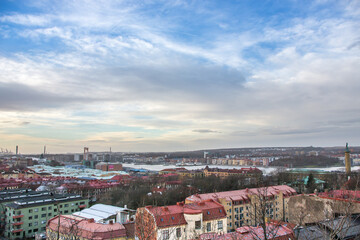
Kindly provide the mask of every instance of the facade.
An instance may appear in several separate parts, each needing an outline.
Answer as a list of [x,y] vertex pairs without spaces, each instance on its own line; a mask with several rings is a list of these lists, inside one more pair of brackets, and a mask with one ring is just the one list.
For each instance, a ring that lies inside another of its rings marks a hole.
[[231,176],[242,176],[251,178],[255,177],[256,178],[260,178],[262,175],[262,171],[257,168],[251,168],[231,169],[210,168],[209,169],[208,165],[204,170],[204,176],[207,177],[213,175],[217,176],[221,178],[225,178]]
[[211,199],[220,203],[225,208],[227,215],[227,230],[230,231],[246,225],[257,225],[257,216],[256,216],[261,204],[261,198],[266,200],[266,217],[270,219],[281,220],[287,221],[289,212],[288,203],[289,197],[297,194],[293,188],[285,185],[281,185],[279,186],[274,186],[263,188],[258,188],[221,192],[216,193],[198,194],[186,198],[185,203],[195,203]]
[[203,177],[204,175],[204,174],[203,170],[188,170],[185,168],[175,168],[173,169],[164,169],[160,171],[159,172],[160,175],[175,174],[176,174],[183,178],[188,177],[192,178],[193,177]]
[[17,194],[13,193],[11,195],[8,199],[4,199],[2,206],[4,210],[3,217],[5,221],[4,230],[5,231],[4,236],[8,239],[15,239],[32,238],[36,233],[45,232],[45,229],[47,220],[59,214],[66,213],[72,213],[88,206],[88,199],[84,199],[79,195],[72,195],[68,194],[64,195],[54,195],[51,193],[46,191],[42,192],[26,191],[28,192],[21,192]]
[[222,205],[212,200],[207,200],[196,203],[187,204],[181,203],[177,203],[177,205],[159,207],[147,206],[148,207],[138,209],[135,220],[135,235],[138,240],[155,240],[192,239],[197,237],[204,233],[216,233],[221,234],[226,233],[226,226],[227,224],[226,213]]
[[120,163],[114,163],[102,162],[97,164],[96,165],[96,169],[104,171],[122,171],[123,169],[122,164]]
[[[201,235],[199,239],[204,240],[231,240],[235,239],[248,240],[264,240],[265,238],[264,229],[260,226],[254,227],[248,226],[244,226],[246,227],[241,227],[237,229],[233,232],[222,235],[216,234],[205,234]],[[293,231],[291,227],[286,223],[281,224],[275,223],[266,223],[266,233],[267,239],[276,240],[294,240],[296,239]]]
[[292,210],[289,214],[289,222],[296,224],[309,224],[318,222],[323,221],[327,219],[332,219],[338,215],[345,215],[360,214],[360,191],[340,190],[333,190],[333,191],[316,194],[311,194],[292,196],[289,199],[288,203],[288,207]]
[[117,240],[134,239],[127,237],[127,230],[122,224],[118,223],[103,224],[94,222],[94,219],[85,219],[74,216],[68,215],[61,215],[53,218],[49,220],[46,226],[47,239],[51,240],[64,239],[94,240]]

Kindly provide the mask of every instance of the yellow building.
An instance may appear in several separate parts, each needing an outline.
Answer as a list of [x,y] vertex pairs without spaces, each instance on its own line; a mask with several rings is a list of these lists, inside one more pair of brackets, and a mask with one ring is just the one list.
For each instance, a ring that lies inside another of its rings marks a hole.
[[214,175],[221,178],[225,178],[229,176],[233,176],[235,175],[240,176],[251,177],[255,177],[257,178],[262,176],[262,171],[257,168],[253,168],[229,169],[213,168],[209,168],[207,165],[204,170],[204,176],[207,177]]
[[285,185],[275,186],[263,188],[259,188],[247,189],[223,192],[202,194],[197,194],[186,198],[185,203],[194,203],[209,199],[216,201],[223,205],[227,214],[227,230],[229,231],[245,225],[256,225],[259,221],[259,212],[262,208],[262,204],[265,204],[264,210],[266,210],[266,217],[270,219],[281,220],[285,221],[287,217],[286,215],[288,211],[287,207],[288,199],[289,197],[297,194],[295,190],[290,187]]

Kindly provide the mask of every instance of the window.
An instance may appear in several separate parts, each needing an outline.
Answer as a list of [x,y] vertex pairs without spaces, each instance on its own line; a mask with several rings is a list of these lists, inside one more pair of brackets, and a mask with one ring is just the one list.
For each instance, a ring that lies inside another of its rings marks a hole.
[[68,213],[68,210],[65,210],[64,212],[65,214]]
[[32,225],[32,223],[31,223],[28,224],[30,228]]
[[218,221],[218,230],[222,230],[223,228],[223,221]]
[[34,226],[37,226],[38,224],[38,222],[34,222]]
[[35,207],[34,212],[38,212],[38,208],[36,208]]
[[17,215],[21,215],[21,211],[19,211],[18,210]]
[[180,238],[181,236],[181,228],[177,228],[176,231],[176,237]]
[[207,232],[210,232],[211,230],[211,223],[207,223]]
[[37,232],[38,230],[39,229],[34,229],[34,232]]
[[42,214],[41,217],[44,218],[46,217],[46,214]]
[[46,207],[42,207],[41,210],[42,211],[46,211]]
[[51,213],[48,213],[48,216],[51,216]]
[[195,229],[201,229],[201,221],[195,221]]
[[28,230],[28,233],[31,233],[32,231],[33,230]]
[[29,209],[29,213],[32,213],[33,212],[32,209]]
[[41,224],[45,224],[46,222],[46,220],[45,220],[41,222]]
[[49,205],[48,210],[52,210],[52,206],[50,206]]
[[38,215],[35,215],[34,218],[37,219],[38,219]]
[[28,219],[31,220],[32,218],[32,216],[29,216]]
[[64,204],[64,207],[68,207],[70,205],[68,204]]
[[162,237],[163,235],[162,239],[164,240],[168,240],[169,238],[169,230],[163,230],[162,233]]

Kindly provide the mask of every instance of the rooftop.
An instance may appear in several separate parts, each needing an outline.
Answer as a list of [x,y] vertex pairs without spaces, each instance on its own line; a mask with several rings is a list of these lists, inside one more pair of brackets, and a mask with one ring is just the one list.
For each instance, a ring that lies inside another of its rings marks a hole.
[[73,213],[72,215],[88,219],[94,219],[96,223],[97,222],[108,218],[116,214],[119,212],[129,211],[129,209],[125,208],[108,205],[102,204],[96,204],[92,206],[92,207],[84,209],[81,211]]
[[146,208],[155,218],[157,226],[161,228],[163,227],[183,225],[187,224],[185,219],[184,214],[203,214],[203,220],[206,221],[214,219],[226,218],[226,213],[222,205],[212,200],[207,200],[197,203],[187,204],[179,203],[176,205],[158,207],[148,206]]
[[59,176],[68,177],[77,176],[78,178],[82,178],[87,179],[85,178],[96,179],[110,179],[115,175],[127,175],[127,173],[123,171],[115,171],[107,172],[96,169],[84,168],[86,169],[80,169],[65,167],[54,167],[43,165],[37,165],[33,166],[28,168],[30,168],[38,173],[39,172],[48,172],[52,174],[52,175]]
[[[108,224],[95,223],[93,219],[85,219],[78,217],[70,215],[61,215],[53,218],[49,220],[47,224],[47,228],[53,231],[59,231],[64,234],[68,236],[70,230],[76,228],[76,232],[72,233],[83,238],[96,240],[107,239],[113,239],[122,237],[126,237],[127,232],[125,228],[122,224],[118,223]],[[57,227],[60,225],[60,228]]]
[[249,200],[249,196],[252,195],[258,195],[263,194],[269,196],[273,196],[278,194],[282,192],[284,196],[288,196],[296,194],[296,191],[292,188],[286,185],[278,185],[280,186],[275,186],[259,188],[255,188],[238,190],[221,192],[214,193],[196,194],[185,199],[192,202],[198,202],[203,200],[212,199],[216,201],[218,201],[218,199],[225,199],[228,201],[238,201]]
[[49,192],[35,192],[40,194],[22,197],[15,200],[15,199],[10,203],[6,204],[6,206],[12,208],[16,209],[32,207],[33,206],[40,205],[49,204],[57,202],[64,202],[77,200],[84,199],[84,198],[79,195],[73,194],[55,194],[53,195]]

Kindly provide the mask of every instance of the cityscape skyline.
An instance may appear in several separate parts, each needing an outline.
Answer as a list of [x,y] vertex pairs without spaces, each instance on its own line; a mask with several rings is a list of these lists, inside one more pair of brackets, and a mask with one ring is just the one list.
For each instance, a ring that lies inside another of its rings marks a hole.
[[67,2],[39,0],[35,1],[1,1],[0,10],[0,148],[14,150],[18,144],[22,153],[41,153],[45,144],[51,153],[80,152],[86,145],[92,152],[112,148],[114,152],[162,152],[225,148],[290,146],[343,146],[345,142],[358,147],[360,140],[360,37],[360,1],[311,1],[208,1],[151,1],[147,2],[119,1],[71,1]]

